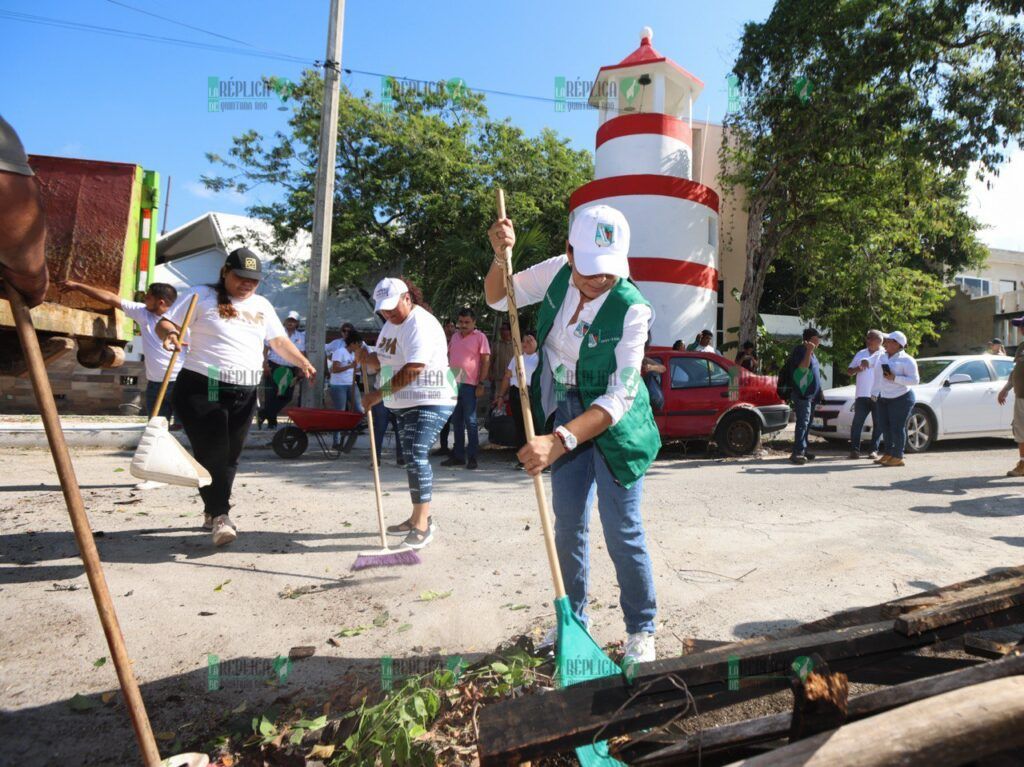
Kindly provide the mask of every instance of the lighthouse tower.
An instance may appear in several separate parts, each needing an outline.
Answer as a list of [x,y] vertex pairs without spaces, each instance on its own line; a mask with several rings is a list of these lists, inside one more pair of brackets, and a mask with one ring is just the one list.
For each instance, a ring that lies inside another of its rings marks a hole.
[[570,197],[570,218],[578,209],[604,203],[621,211],[629,222],[631,237],[629,257],[631,276],[656,311],[651,340],[656,345],[670,345],[678,338],[689,344],[703,327],[716,331],[718,223],[719,198],[713,190],[693,180],[692,104],[703,90],[703,82],[651,47],[653,31],[644,27],[639,47],[619,63],[601,68],[588,101],[598,112],[595,179],[576,190]]

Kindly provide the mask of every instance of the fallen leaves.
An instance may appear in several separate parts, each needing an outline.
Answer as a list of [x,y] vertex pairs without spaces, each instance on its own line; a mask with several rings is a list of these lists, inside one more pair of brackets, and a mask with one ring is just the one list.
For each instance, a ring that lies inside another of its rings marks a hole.
[[420,594],[417,601],[423,602],[427,602],[450,597],[452,593],[451,590],[443,592],[428,590]]
[[101,704],[92,698],[76,693],[67,703],[68,707],[73,711],[78,712],[85,712],[97,707]]
[[413,628],[412,623],[406,623],[399,626],[396,633],[403,633]]
[[231,582],[230,578],[214,587],[213,591],[218,592],[222,591],[224,586],[225,586]]
[[278,594],[278,597],[282,599],[296,599],[304,595],[319,591],[319,586],[312,584],[294,588],[287,586]]
[[388,611],[383,611],[374,618],[372,622],[374,626],[379,628],[385,626],[390,618],[390,615]]
[[329,758],[333,755],[335,748],[334,744],[318,744],[313,746],[310,752],[306,756],[307,759],[325,759]]
[[91,663],[95,668],[99,668],[105,665],[107,661],[106,656],[102,656]]
[[528,609],[529,605],[520,603],[516,604],[511,603],[507,603],[501,606],[504,608],[506,608],[512,611],[517,611],[521,610]]
[[333,636],[345,638],[357,636],[365,632],[369,628],[365,626],[359,626],[357,627],[347,628],[343,629]]

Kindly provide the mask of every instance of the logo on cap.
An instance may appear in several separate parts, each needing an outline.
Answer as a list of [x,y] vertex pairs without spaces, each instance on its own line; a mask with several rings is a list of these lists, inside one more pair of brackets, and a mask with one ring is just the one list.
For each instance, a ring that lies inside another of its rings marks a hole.
[[244,261],[244,268],[250,270],[255,270],[258,268],[256,259],[252,257],[246,257]]
[[375,291],[374,298],[377,300],[383,299],[388,297],[390,290],[386,287],[379,288]]
[[613,244],[615,240],[615,228],[613,224],[598,222],[596,228],[595,241],[598,246],[609,246]]

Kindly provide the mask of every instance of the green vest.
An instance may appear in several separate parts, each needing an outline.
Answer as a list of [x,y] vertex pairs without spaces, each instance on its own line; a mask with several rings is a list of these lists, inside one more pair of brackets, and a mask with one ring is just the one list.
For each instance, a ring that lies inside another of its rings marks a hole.
[[[639,370],[625,370],[620,372],[627,386],[635,392],[632,404],[619,421],[595,439],[596,445],[615,477],[627,489],[644,475],[661,447],[660,436],[654,421],[647,389],[643,384]],[[633,282],[620,278],[597,313],[582,342],[576,369],[576,381],[584,407],[589,408],[597,398],[606,392],[610,375],[616,372],[615,347],[622,336],[626,311],[635,304],[650,306]],[[539,308],[537,337],[539,348],[543,346],[566,295],[571,277],[571,267],[567,264],[554,278]],[[540,353],[538,364],[530,383],[531,406],[538,433],[545,431],[546,420],[541,395],[541,377],[545,368],[544,355]],[[566,396],[556,380],[555,385],[556,396]]]

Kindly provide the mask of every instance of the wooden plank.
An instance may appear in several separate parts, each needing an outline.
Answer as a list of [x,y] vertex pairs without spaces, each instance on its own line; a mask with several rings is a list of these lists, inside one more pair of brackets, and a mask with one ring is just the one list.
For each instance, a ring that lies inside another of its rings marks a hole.
[[913,636],[927,631],[961,622],[965,620],[1001,611],[1024,604],[1024,585],[1014,586],[1012,590],[995,590],[991,593],[920,609],[899,617],[894,622],[894,629],[905,636]]
[[[698,762],[698,750],[705,763],[712,757],[725,757],[739,749],[785,737],[790,730],[792,715],[788,712],[728,724],[679,739],[675,744],[639,757],[629,759],[630,764],[652,767],[663,765],[677,765],[684,767]],[[1024,675],[1024,656],[1013,656],[997,661],[979,664],[971,668],[937,675],[851,698],[847,708],[847,721],[852,722],[926,698],[989,681],[1010,676]]]
[[894,764],[959,765],[1012,748],[1024,748],[1024,677],[1015,676],[994,680],[949,692],[904,706],[795,743],[760,756],[733,763],[745,767],[888,767]]
[[[620,677],[608,677],[539,696],[500,702],[481,710],[478,748],[482,766],[511,764],[576,747],[591,740],[599,730],[605,739],[668,722],[686,707],[682,696],[664,676],[671,674],[684,682],[694,695],[701,694],[701,711],[711,702],[714,709],[738,701],[750,686],[777,689],[786,669],[795,657],[817,652],[836,669],[845,670],[842,660],[851,658],[863,665],[867,656],[894,654],[972,632],[1024,622],[1024,607],[1016,607],[1001,613],[990,614],[914,636],[905,636],[892,630],[890,621],[756,643],[739,643],[693,655],[641,664],[631,687]],[[731,656],[735,656],[741,683],[739,691],[726,691]],[[644,695],[637,696],[613,719],[613,715],[631,699],[639,687],[650,683]]]
[[982,657],[991,658],[1000,658],[1019,650],[1024,651],[1024,626],[1016,626],[1003,629],[964,636],[963,643],[965,652]]

